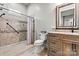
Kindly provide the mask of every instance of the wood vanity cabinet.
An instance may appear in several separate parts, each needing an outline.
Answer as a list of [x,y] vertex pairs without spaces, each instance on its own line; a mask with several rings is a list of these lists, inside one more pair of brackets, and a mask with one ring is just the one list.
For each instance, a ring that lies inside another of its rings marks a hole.
[[48,55],[50,56],[55,55],[53,56],[59,55],[57,56],[62,55],[62,46],[61,42],[62,44],[61,37],[62,36],[55,34],[48,34],[48,42],[47,40],[48,44]]
[[73,48],[72,45],[74,45],[74,46],[76,45],[72,43],[74,42],[67,40],[69,41],[63,40],[62,44],[63,44],[62,48],[63,54],[61,55],[66,56],[72,56],[77,54],[76,51],[77,50],[73,51],[75,49],[71,49]]
[[70,35],[60,34],[54,33],[50,33],[47,35],[48,41],[47,40],[48,44],[48,56],[79,56],[79,36],[77,35]]

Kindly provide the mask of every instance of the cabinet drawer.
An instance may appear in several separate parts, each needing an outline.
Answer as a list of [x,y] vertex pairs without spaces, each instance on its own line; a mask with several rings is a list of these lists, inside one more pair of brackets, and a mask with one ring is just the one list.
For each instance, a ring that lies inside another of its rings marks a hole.
[[58,48],[60,48],[62,46],[58,44],[59,45],[55,44],[51,44],[49,45],[51,49],[51,47]]
[[62,55],[62,51],[58,50],[51,50],[48,52],[52,55],[57,56],[61,56]]
[[58,44],[56,42],[60,40],[56,39],[49,39],[48,42],[49,46],[51,44]]
[[50,43],[48,44],[53,45],[57,45],[57,46],[61,45],[61,41],[59,40],[55,40],[57,41],[50,41]]
[[51,56],[56,56],[56,51],[49,51],[48,55]]
[[49,56],[56,56],[56,54],[54,53],[49,52],[48,55]]
[[53,47],[49,46],[51,47],[48,49],[58,51],[63,49],[60,47],[55,46]]
[[70,40],[79,41],[79,36],[75,35],[63,35],[63,39]]
[[49,40],[58,40],[60,38],[56,37],[49,37]]
[[54,41],[49,41],[51,42],[48,44],[53,45],[58,44]]

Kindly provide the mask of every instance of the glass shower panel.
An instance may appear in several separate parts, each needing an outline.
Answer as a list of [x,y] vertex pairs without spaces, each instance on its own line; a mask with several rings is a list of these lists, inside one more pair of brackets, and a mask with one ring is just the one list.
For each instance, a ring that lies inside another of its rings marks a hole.
[[[11,10],[6,9],[2,9],[1,11],[0,9],[0,16],[3,12],[4,13],[6,14],[0,17],[0,46],[2,46],[10,44],[16,43],[20,41],[23,41],[27,39],[27,17],[23,15],[22,15],[19,13],[15,12]],[[17,32],[18,32],[18,33],[17,34]]]

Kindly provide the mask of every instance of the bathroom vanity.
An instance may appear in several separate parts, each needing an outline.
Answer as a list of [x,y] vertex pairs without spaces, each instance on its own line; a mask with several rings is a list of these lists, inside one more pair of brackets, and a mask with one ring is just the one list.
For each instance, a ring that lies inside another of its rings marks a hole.
[[47,37],[48,41],[47,40],[48,44],[48,56],[79,56],[79,34],[77,33],[71,33],[57,32],[51,32],[53,33],[48,33]]
[[48,55],[51,56],[79,56],[79,33],[74,33],[73,34],[74,30],[79,30],[79,11],[78,13],[79,9],[78,6],[79,8],[79,4],[69,3],[70,4],[66,4],[58,5],[56,8],[56,30],[71,30],[71,32],[52,32],[48,33],[47,37],[48,41],[47,40],[48,44]]
[[56,9],[56,30],[71,30],[71,32],[56,32],[58,31],[54,32],[49,32],[47,36],[48,42],[47,40],[48,44],[48,55],[51,56],[79,56],[79,33],[74,33],[74,30],[79,30],[79,10],[78,6],[79,8],[79,3],[70,3],[66,4],[62,4],[57,6]]

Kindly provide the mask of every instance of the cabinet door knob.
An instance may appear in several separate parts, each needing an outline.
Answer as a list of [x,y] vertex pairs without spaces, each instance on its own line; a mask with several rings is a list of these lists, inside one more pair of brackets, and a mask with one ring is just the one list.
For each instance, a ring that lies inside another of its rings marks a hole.
[[72,51],[76,52],[76,44],[72,43]]

